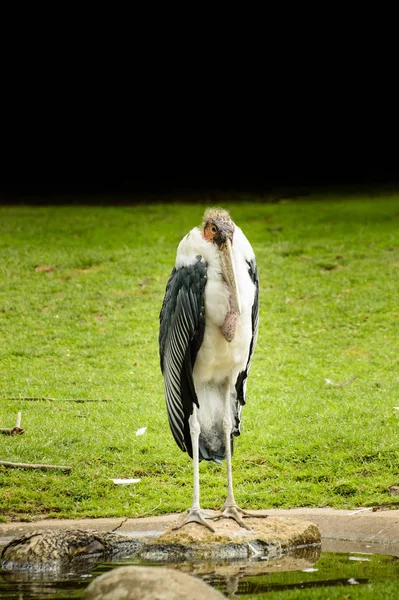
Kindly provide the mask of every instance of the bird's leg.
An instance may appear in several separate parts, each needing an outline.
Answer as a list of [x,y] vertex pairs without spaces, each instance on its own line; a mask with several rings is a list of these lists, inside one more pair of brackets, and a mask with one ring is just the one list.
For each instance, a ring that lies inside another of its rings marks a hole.
[[251,516],[251,515],[237,506],[234,495],[233,486],[231,455],[231,439],[232,425],[231,404],[230,383],[227,381],[225,394],[224,411],[223,424],[225,440],[227,473],[227,497],[225,502],[222,507],[221,512],[214,516],[216,518],[227,517],[232,518],[242,527],[249,530],[250,529],[243,521],[242,516]]
[[231,437],[232,427],[231,404],[230,384],[228,381],[226,387],[224,410],[224,415],[223,422],[225,439],[226,455],[227,477],[227,497],[221,511],[222,515],[228,517],[232,518],[238,522],[243,528],[250,529],[244,522],[241,516],[245,513],[237,506],[234,495],[233,486],[231,455]]
[[200,495],[199,472],[199,442],[200,426],[197,417],[197,407],[194,405],[192,414],[189,419],[190,432],[192,444],[193,456],[193,498],[192,505],[183,521],[172,529],[178,529],[188,523],[195,522],[203,525],[213,532],[216,530],[205,520],[206,514],[200,507]]

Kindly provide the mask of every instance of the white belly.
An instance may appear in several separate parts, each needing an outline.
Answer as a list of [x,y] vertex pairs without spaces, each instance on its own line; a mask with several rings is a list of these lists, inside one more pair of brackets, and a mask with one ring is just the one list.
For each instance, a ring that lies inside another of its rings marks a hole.
[[242,309],[239,319],[236,333],[234,338],[231,342],[227,342],[220,331],[229,308],[229,294],[224,282],[207,282],[205,294],[205,306],[206,324],[204,338],[195,363],[193,375],[195,387],[210,383],[217,384],[229,378],[231,384],[235,384],[238,373],[246,368],[249,354],[249,349],[252,336],[252,319],[251,314],[253,298],[253,286],[248,276],[248,285],[246,293],[240,294],[241,298],[247,296],[252,292],[252,303],[249,298],[245,298],[246,302],[242,302]]

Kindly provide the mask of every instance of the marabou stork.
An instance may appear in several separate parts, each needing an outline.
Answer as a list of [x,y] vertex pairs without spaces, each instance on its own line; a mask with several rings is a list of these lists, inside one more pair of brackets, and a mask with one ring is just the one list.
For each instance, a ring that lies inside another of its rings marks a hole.
[[[194,228],[182,239],[178,247],[175,266],[168,281],[160,315],[159,346],[169,424],[177,445],[193,459],[194,477],[192,506],[181,526],[190,522],[199,522],[214,531],[204,518],[230,517],[246,528],[241,515],[247,514],[238,507],[234,498],[231,461],[233,450],[233,437],[240,434],[241,411],[245,402],[247,377],[257,338],[259,307],[259,287],[257,267],[252,247],[240,228],[235,225],[226,209],[211,208],[205,212],[201,228]],[[220,463],[221,459],[227,459],[227,498],[220,512],[211,516],[200,508],[199,463],[203,459]]]

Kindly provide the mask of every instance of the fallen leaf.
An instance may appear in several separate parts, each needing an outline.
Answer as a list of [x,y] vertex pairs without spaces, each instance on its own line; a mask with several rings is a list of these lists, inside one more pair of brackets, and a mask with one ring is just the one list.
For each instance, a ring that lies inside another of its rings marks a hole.
[[43,272],[50,273],[54,271],[54,267],[47,265],[40,265],[35,268],[36,273],[37,272]]
[[365,511],[372,510],[372,507],[366,507],[364,508],[358,509],[354,511],[349,513],[348,516],[351,516]]
[[140,479],[133,479],[135,478],[129,479],[118,478],[114,479],[111,479],[115,484],[120,485],[126,485],[133,484],[137,483],[141,481]]
[[143,280],[138,282],[138,285],[142,288],[148,287],[147,286],[149,282],[150,284],[151,278],[146,277],[148,278],[143,279]]
[[341,270],[345,268],[343,265],[331,264],[333,265],[324,265],[320,270],[321,273],[324,273],[335,270]]
[[84,274],[96,272],[100,270],[100,266],[98,265],[94,265],[84,268],[76,269],[75,271],[80,274]]

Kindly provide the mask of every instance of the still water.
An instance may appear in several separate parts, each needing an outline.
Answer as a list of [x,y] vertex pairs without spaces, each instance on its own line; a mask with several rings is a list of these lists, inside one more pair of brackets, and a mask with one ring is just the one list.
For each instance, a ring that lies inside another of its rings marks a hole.
[[[256,600],[257,596],[269,592],[337,585],[350,587],[373,582],[399,581],[399,557],[379,554],[331,552],[321,552],[319,548],[306,548],[292,553],[279,559],[238,562],[206,562],[171,564],[166,565],[197,575],[229,597]],[[81,598],[87,585],[96,577],[116,567],[134,564],[144,564],[133,560],[97,564],[91,569],[82,565],[77,571],[60,574],[37,574],[0,571],[0,599],[31,600],[74,599]]]

